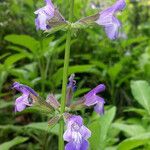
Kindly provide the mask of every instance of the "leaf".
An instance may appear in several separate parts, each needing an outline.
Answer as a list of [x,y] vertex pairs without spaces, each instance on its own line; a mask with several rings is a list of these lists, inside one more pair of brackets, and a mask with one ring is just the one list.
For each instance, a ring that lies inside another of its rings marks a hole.
[[15,125],[11,125],[9,124],[7,125],[0,125],[0,129],[3,130],[8,130],[6,131],[11,130],[15,131],[22,130],[22,126]]
[[141,43],[147,40],[147,37],[140,36],[140,37],[128,39],[127,40],[123,40],[121,43],[121,46],[125,48],[126,47],[132,44],[137,43]]
[[4,71],[0,69],[0,92],[2,89],[2,87],[6,79],[7,79],[8,73],[7,71]]
[[29,128],[37,130],[40,130],[46,132],[52,133],[58,135],[59,131],[59,126],[57,123],[54,127],[50,127],[48,124],[48,122],[42,122],[38,123],[32,123],[28,125],[25,126],[25,128]]
[[138,103],[142,106],[150,113],[150,84],[149,86],[148,82],[140,80],[138,81],[131,81],[131,87],[132,93],[135,99],[135,101],[136,99]]
[[128,107],[126,108],[122,111],[127,112],[134,112],[142,116],[144,116],[148,113],[147,112],[143,107],[143,109],[137,108]]
[[139,146],[144,145],[148,143],[149,143],[150,139],[150,133],[146,133],[144,134],[140,134],[137,136],[130,138],[127,139],[120,143],[118,147],[118,150],[128,150],[126,149],[130,150]]
[[[89,73],[91,71],[93,71],[91,70],[95,67],[92,65],[78,65],[74,66],[70,66],[68,71],[68,75],[72,74],[73,73],[81,73],[85,72]],[[53,80],[55,85],[58,86],[61,82],[62,78],[63,68],[60,68],[52,77],[51,79]]]
[[92,135],[90,139],[89,139],[91,147],[92,150],[100,150],[98,149],[104,150],[106,146],[107,143],[106,143],[108,131],[110,127],[111,123],[113,120],[115,116],[116,110],[115,106],[114,108],[113,106],[112,108],[108,110],[105,114],[98,119],[92,123],[90,124],[89,128],[91,131]]
[[94,60],[93,62],[93,59],[90,63],[95,65],[101,69],[107,70],[105,69],[107,69],[107,65],[102,62],[98,61],[96,61]]
[[112,127],[115,128],[116,128],[124,132],[129,136],[135,136],[146,132],[144,128],[140,125],[135,125],[137,124],[133,125],[129,125],[121,123],[113,123]]
[[25,54],[21,53],[19,54],[15,54],[11,56],[10,56],[6,59],[4,63],[6,66],[7,67],[11,66],[12,65],[16,62],[22,59],[23,58],[27,57]]
[[1,101],[0,102],[0,109],[1,109],[14,105],[14,102]]
[[80,89],[79,88],[76,92],[75,90],[74,97],[77,97],[81,95],[86,93],[86,92],[90,91],[90,88],[84,88]]
[[122,68],[122,64],[120,63],[121,62],[117,63],[113,66],[108,69],[108,73],[112,80],[114,81],[120,72]]
[[20,35],[13,34],[5,36],[4,40],[5,39],[7,41],[11,42],[11,43],[19,45],[27,48],[31,51],[35,53],[36,53],[37,49],[38,49],[40,44],[39,43],[39,42],[32,37],[28,35]]
[[33,57],[32,53],[28,52],[25,48],[21,48],[17,46],[12,45],[8,45],[10,46],[7,46],[7,49],[15,51],[23,54],[27,56],[28,58],[33,59]]
[[2,54],[0,57],[0,61],[1,60],[5,58],[11,54],[9,53],[4,53],[6,54]]
[[10,141],[4,143],[0,145],[0,149],[3,150],[8,150],[12,147],[16,145],[20,144],[28,140],[28,138],[19,136]]

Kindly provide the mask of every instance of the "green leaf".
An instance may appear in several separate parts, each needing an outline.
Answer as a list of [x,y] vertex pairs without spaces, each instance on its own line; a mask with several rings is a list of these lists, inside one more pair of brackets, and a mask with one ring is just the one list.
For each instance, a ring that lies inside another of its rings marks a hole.
[[144,134],[140,134],[137,136],[130,138],[127,139],[120,143],[118,147],[118,150],[128,150],[126,149],[130,150],[134,148],[138,147],[142,145],[146,145],[145,144],[149,143],[150,139],[150,133],[146,133]]
[[28,125],[25,126],[25,128],[29,128],[37,130],[40,130],[45,132],[52,133],[58,135],[59,129],[59,125],[57,124],[53,127],[49,126],[48,123],[49,122],[42,122],[38,123],[32,123]]
[[91,90],[89,89],[91,88],[85,88],[81,89],[78,89],[76,92],[75,90],[74,97],[77,97]]
[[22,126],[14,125],[6,124],[8,125],[0,125],[0,129],[3,130],[10,130],[17,131],[21,130],[22,132]]
[[132,44],[137,43],[141,43],[147,40],[147,37],[139,36],[141,37],[132,38],[125,40],[124,39],[121,43],[121,46],[125,48],[126,47]]
[[13,102],[1,101],[0,102],[0,109],[2,109],[13,105],[15,103]]
[[[68,72],[69,75],[73,73],[81,73],[85,72],[89,73],[91,71],[93,71],[91,70],[95,67],[92,65],[77,65],[75,66],[70,66]],[[51,80],[53,80],[55,85],[58,86],[61,82],[62,78],[63,68],[61,68],[52,76]]]
[[5,39],[7,41],[11,42],[11,43],[19,45],[27,48],[31,51],[35,53],[36,53],[36,52],[40,45],[39,42],[32,37],[27,35],[20,35],[13,34],[5,36],[4,40]]
[[143,109],[139,108],[128,107],[126,108],[122,111],[127,112],[134,112],[142,116],[144,116],[148,113],[147,112],[143,107]]
[[108,69],[108,73],[112,80],[114,81],[122,69],[122,65],[119,61],[119,63],[117,63],[113,66]]
[[4,59],[5,58],[11,54],[9,53],[5,53],[0,56],[0,60]]
[[129,125],[121,123],[113,123],[112,127],[115,128],[116,128],[122,131],[128,135],[129,136],[135,136],[146,132],[144,128],[140,125],[135,125],[137,124],[133,125]]
[[116,110],[115,106],[114,108],[113,106],[112,108],[108,110],[105,114],[98,119],[92,123],[90,124],[89,128],[91,131],[92,135],[90,139],[89,139],[91,147],[92,150],[100,150],[98,149],[104,150],[106,146],[107,142],[106,143],[108,132],[108,131],[113,120],[115,116]]
[[143,106],[150,114],[150,84],[149,86],[148,82],[140,80],[138,81],[131,81],[131,87],[132,93],[134,97],[141,106]]
[[4,71],[0,69],[0,92],[2,89],[2,87],[6,79],[7,79],[8,73],[7,71]]
[[16,62],[26,57],[26,55],[22,53],[18,54],[15,54],[11,56],[10,56],[5,60],[4,64],[8,67],[12,65]]
[[4,143],[0,145],[0,149],[3,150],[8,150],[12,147],[16,145],[20,144],[28,140],[29,139],[25,137],[21,137],[19,136],[10,141]]

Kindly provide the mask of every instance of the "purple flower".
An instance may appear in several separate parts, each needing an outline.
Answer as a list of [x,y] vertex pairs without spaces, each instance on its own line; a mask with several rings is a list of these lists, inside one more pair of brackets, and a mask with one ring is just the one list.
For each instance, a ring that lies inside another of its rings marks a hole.
[[71,103],[71,100],[73,96],[73,93],[76,89],[76,81],[74,80],[75,76],[75,74],[71,74],[71,76],[69,78],[69,82],[67,86],[67,91],[66,98],[67,102],[66,100],[66,104],[68,107]]
[[116,39],[118,36],[120,26],[121,28],[121,24],[120,22],[115,16],[115,14],[119,11],[123,10],[125,8],[126,4],[125,0],[117,0],[115,4],[103,11],[99,13],[100,15],[98,19],[96,21],[97,24],[104,26],[105,31],[108,37],[112,40]]
[[47,24],[47,20],[49,20],[54,17],[55,8],[51,1],[52,0],[45,0],[46,4],[47,5],[43,7],[34,12],[37,16],[37,19],[36,17],[35,22],[37,29],[38,31],[38,29],[45,30],[49,29],[49,26]]
[[52,27],[65,23],[66,23],[65,19],[64,18],[54,6],[52,2],[50,1],[52,0],[45,0],[46,4],[47,5],[43,7],[34,12],[37,16],[37,19],[36,17],[35,22],[37,30],[39,29],[43,30],[47,30],[51,28]]
[[87,139],[91,136],[91,132],[88,128],[83,125],[83,119],[79,116],[72,115],[72,116],[68,118],[66,122],[67,128],[67,129],[64,134],[63,136],[64,140],[68,142],[65,147],[65,150],[87,150],[89,144],[88,143]]
[[93,89],[85,95],[84,94],[85,102],[84,100],[84,105],[88,106],[92,106],[95,105],[94,110],[101,115],[102,114],[104,113],[104,103],[105,103],[104,99],[96,95],[96,94],[105,90],[105,85],[103,84],[101,84],[99,85]]
[[13,88],[22,93],[22,96],[18,97],[15,102],[15,111],[19,111],[17,112],[23,111],[26,107],[27,106],[32,106],[33,102],[34,101],[30,98],[30,94],[34,94],[32,95],[37,96],[39,95],[31,88],[25,85],[21,84],[17,82],[15,82],[14,84],[13,82],[12,88]]
[[76,81],[74,80],[75,76],[75,74],[71,74],[71,76],[69,78],[69,82],[67,86],[67,88],[71,88],[73,92],[74,91],[76,90]]

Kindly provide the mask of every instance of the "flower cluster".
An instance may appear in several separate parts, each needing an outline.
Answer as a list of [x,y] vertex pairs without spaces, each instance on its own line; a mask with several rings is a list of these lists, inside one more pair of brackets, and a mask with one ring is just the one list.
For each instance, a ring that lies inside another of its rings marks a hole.
[[[69,83],[67,84],[66,103],[66,108],[67,108],[62,117],[63,117],[66,123],[67,128],[64,134],[64,140],[68,142],[68,143],[65,148],[65,150],[87,150],[89,144],[88,143],[87,139],[91,136],[91,132],[88,128],[84,126],[82,117],[80,116],[69,113],[69,110],[73,111],[77,110],[81,106],[86,108],[87,107],[94,106],[94,110],[99,114],[102,115],[104,112],[104,103],[105,103],[104,99],[100,97],[96,94],[105,90],[105,85],[101,84],[96,87],[90,91],[78,100],[76,102],[72,103],[73,93],[75,91],[76,87],[75,75],[73,74],[72,74],[69,79]],[[39,102],[35,100],[40,99],[39,96],[34,90],[27,86],[16,82],[12,85],[12,88],[22,93],[22,95],[16,99],[15,106],[15,111],[23,111],[27,106],[30,107],[34,107],[35,102],[39,103]],[[48,104],[51,112],[52,108],[55,112],[56,109],[58,113],[60,110],[60,104],[53,94],[49,94],[45,102],[46,108]],[[58,116],[52,117],[49,122],[49,124],[56,124],[59,120],[61,118],[59,113]]]
[[[119,30],[120,26],[121,28],[121,24],[120,22],[115,16],[115,15],[118,11],[122,11],[125,8],[126,4],[125,0],[116,0],[116,3],[110,7],[100,12],[96,15],[90,16],[92,17],[87,17],[80,20],[79,21],[79,22],[83,22],[88,25],[88,21],[97,23],[99,25],[103,26],[106,33],[109,39],[113,40],[117,38],[118,38]],[[35,11],[35,13],[37,16],[37,18],[35,20],[36,28],[39,29],[44,30],[48,30],[52,28],[63,24],[67,24],[68,23],[57,9],[57,7],[56,9],[51,1],[52,0],[45,0],[46,2],[46,6]]]

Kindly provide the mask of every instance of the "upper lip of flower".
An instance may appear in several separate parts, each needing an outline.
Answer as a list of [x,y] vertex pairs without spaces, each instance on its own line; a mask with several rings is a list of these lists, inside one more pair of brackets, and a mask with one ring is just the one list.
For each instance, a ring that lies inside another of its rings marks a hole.
[[30,93],[34,95],[34,96],[38,96],[38,95],[33,89],[26,85],[21,84],[17,82],[14,82],[11,88],[14,89],[15,89],[20,92],[24,94],[24,93],[28,93],[29,94]]

